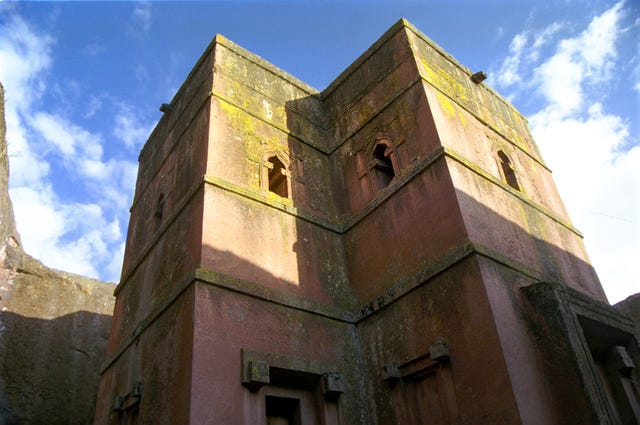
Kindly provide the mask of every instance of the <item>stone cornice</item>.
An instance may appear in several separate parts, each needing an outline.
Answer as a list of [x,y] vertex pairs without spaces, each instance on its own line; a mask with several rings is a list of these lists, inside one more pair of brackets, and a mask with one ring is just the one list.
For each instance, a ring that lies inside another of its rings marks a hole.
[[520,273],[533,282],[541,281],[542,277],[532,269],[484,246],[468,242],[452,249],[442,256],[411,275],[399,278],[386,290],[352,310],[310,300],[284,290],[267,287],[258,283],[237,278],[205,268],[198,268],[173,286],[171,293],[152,309],[138,324],[135,329],[108,358],[101,368],[101,374],[111,367],[117,360],[141,335],[159,317],[192,285],[197,283],[209,285],[283,307],[293,309],[317,316],[351,325],[355,325],[394,303],[416,289],[427,284],[442,273],[473,256],[479,256]]

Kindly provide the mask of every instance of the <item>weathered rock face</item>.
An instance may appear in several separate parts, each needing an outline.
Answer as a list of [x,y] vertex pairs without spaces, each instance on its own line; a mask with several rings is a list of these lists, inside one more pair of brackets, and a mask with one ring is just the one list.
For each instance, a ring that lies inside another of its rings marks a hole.
[[28,255],[22,249],[8,192],[8,166],[4,112],[4,93],[0,84],[0,347],[0,424],[86,424],[92,421],[98,384],[100,366],[104,359],[114,301],[112,294],[114,285],[50,269]]

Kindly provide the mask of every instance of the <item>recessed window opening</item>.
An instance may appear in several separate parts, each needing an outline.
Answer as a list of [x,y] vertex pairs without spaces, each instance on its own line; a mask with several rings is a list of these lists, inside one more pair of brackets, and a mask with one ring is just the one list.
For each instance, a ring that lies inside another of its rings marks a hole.
[[383,188],[389,185],[395,174],[391,158],[387,152],[388,146],[383,143],[378,143],[375,148],[373,154],[373,168],[375,172],[379,188]]
[[268,159],[270,166],[268,177],[269,184],[268,187],[269,191],[287,199],[288,195],[288,190],[286,172],[286,168],[277,156],[273,156]]
[[154,213],[154,217],[159,221],[161,221],[163,217],[164,211],[164,206],[165,202],[164,198],[164,194],[160,194],[157,201],[156,206],[155,212]]
[[513,188],[520,191],[520,186],[517,179],[514,168],[510,160],[507,156],[503,151],[498,151],[499,162],[502,169],[503,175],[506,183]]
[[265,398],[266,422],[267,425],[301,425],[300,400],[296,398],[280,397],[267,395]]

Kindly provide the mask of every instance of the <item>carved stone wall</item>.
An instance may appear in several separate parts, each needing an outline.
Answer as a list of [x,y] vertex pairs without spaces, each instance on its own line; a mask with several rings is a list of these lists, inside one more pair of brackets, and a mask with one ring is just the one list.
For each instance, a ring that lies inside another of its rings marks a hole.
[[95,423],[215,424],[449,424],[506,423],[510,424],[627,423],[635,412],[637,377],[634,366],[640,363],[631,320],[608,305],[596,273],[588,262],[581,235],[572,224],[521,114],[413,26],[401,19],[321,93],[219,35],[213,40],[169,105],[143,149],[108,354],[102,373]]

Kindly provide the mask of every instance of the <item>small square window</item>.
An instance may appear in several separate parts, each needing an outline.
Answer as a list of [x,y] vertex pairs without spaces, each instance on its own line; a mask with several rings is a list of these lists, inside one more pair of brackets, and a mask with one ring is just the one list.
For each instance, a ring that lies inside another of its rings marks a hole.
[[295,398],[281,397],[267,395],[265,398],[266,412],[266,425],[301,425],[300,400]]

